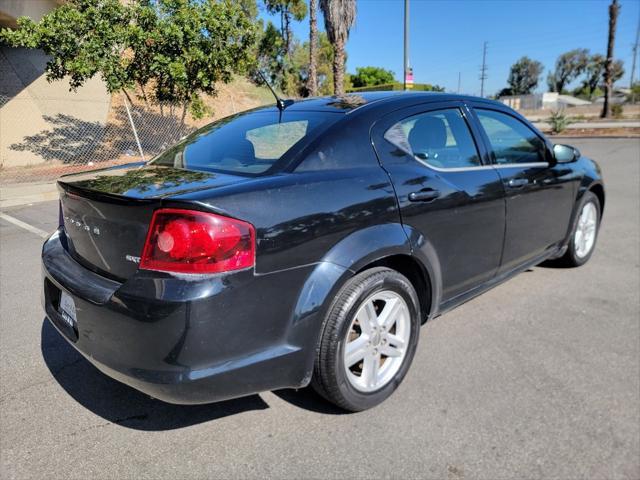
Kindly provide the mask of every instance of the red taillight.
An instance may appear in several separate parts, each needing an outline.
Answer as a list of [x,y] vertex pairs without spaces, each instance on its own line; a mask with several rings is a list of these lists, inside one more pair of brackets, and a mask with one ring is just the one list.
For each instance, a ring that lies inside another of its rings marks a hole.
[[254,266],[255,252],[255,231],[251,224],[238,220],[210,213],[179,209],[160,209],[154,213],[140,262],[140,269],[187,273],[216,273],[242,269]]

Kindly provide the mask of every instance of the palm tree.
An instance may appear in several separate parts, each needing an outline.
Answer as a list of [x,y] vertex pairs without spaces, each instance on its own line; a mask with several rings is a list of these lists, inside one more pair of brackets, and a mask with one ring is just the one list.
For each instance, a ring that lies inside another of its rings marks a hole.
[[609,117],[611,112],[610,103],[613,86],[613,62],[615,35],[617,19],[620,7],[617,0],[613,0],[609,7],[609,29],[606,61],[605,65],[604,80],[605,92],[603,108],[601,115],[602,118]]
[[309,8],[310,12],[310,38],[309,57],[308,88],[310,96],[315,96],[318,94],[317,71],[317,45],[318,41],[317,22],[316,14],[317,10],[317,0],[310,0]]
[[354,23],[356,14],[356,0],[320,0],[320,7],[323,13],[327,35],[334,48],[333,72],[334,74],[334,95],[344,95],[345,46],[349,36],[349,32]]

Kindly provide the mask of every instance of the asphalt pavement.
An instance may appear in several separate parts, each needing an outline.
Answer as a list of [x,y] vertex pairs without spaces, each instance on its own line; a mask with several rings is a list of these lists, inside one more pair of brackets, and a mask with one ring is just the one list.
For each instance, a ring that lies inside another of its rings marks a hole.
[[70,347],[45,320],[40,303],[40,265],[41,233],[54,230],[59,215],[56,201],[5,208],[0,219],[0,478],[96,479],[125,478],[441,478],[449,479],[556,478],[640,478],[640,139],[584,139],[566,140],[602,164],[607,192],[604,221],[596,250],[589,264],[575,270],[538,266],[423,326],[414,364],[400,389],[380,407],[356,414],[342,414],[308,390],[269,392],[223,403],[200,406],[173,406],[154,400],[101,374]]

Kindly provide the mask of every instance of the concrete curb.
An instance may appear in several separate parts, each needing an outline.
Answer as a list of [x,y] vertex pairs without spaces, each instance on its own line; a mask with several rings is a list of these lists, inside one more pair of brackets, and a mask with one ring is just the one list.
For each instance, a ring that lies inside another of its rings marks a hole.
[[21,205],[54,200],[58,199],[58,192],[55,181],[51,182],[31,183],[23,183],[11,185],[6,185],[0,186],[0,208],[4,208]]

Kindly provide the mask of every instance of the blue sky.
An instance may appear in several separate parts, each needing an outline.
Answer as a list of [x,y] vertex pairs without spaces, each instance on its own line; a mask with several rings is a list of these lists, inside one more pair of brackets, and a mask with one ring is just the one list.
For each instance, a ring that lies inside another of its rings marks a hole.
[[[546,67],[537,90],[546,90],[546,76],[559,54],[580,46],[605,55],[608,29],[608,0],[410,0],[410,57],[416,82],[440,84],[450,91],[457,91],[458,73],[461,72],[461,92],[476,95],[480,93],[479,69],[482,59],[482,43],[488,41],[486,93],[493,94],[505,86],[511,64],[524,55],[541,62]],[[358,0],[356,21],[347,46],[347,71],[354,72],[356,67],[371,65],[379,66],[392,70],[399,81],[402,77],[403,63],[403,0]],[[631,69],[632,49],[640,16],[640,0],[620,0],[621,8],[616,36],[615,56],[625,62],[625,75],[618,85],[628,84]],[[301,22],[294,22],[293,31],[300,40],[308,40],[308,18]],[[270,17],[263,10],[260,15],[279,26],[279,18]],[[319,27],[324,28],[323,20],[319,12]],[[636,80],[640,77],[636,66]]]

